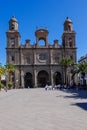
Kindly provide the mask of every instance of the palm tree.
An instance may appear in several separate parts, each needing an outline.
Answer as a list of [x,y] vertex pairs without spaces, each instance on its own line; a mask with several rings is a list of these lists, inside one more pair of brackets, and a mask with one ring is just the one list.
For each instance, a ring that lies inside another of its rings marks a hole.
[[71,58],[67,57],[63,57],[61,61],[61,65],[64,67],[65,75],[65,84],[69,83],[68,82],[67,79],[68,81],[67,77],[68,78],[67,74],[68,68],[69,66],[74,64],[74,62]]
[[15,72],[15,65],[13,64],[6,64],[6,72],[8,75],[9,83],[11,80],[12,71],[13,72]]
[[[15,71],[16,72],[18,73],[19,72],[17,68],[16,68],[14,64],[7,64],[5,65],[5,69],[6,81],[6,87],[7,89],[10,84],[10,87],[12,83],[13,85],[13,82],[11,77]],[[15,81],[14,82],[15,84]],[[14,87],[15,87],[15,86],[14,85]]]
[[80,73],[81,73],[81,76],[83,80],[83,86],[87,85],[85,83],[85,74],[87,71],[87,62],[83,62],[85,63],[78,63],[75,67],[73,71],[73,78],[77,72],[77,74]]
[[1,82],[1,76],[5,74],[5,69],[0,63],[0,84]]

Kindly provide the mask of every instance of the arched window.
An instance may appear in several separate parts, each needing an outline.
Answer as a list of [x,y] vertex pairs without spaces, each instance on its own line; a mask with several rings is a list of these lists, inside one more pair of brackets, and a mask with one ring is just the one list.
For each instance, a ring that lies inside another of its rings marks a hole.
[[69,46],[72,47],[72,38],[69,38]]
[[11,47],[14,47],[15,45],[15,39],[13,38],[11,38],[10,42],[11,40]]
[[45,46],[45,42],[42,38],[40,41],[39,39],[39,46]]
[[15,61],[15,57],[13,55],[12,57],[12,61],[14,62]]
[[11,29],[14,30],[15,26],[12,22],[11,27]]
[[40,53],[39,55],[39,59],[42,60],[46,60],[46,54],[44,53]]
[[25,58],[25,62],[26,64],[30,64],[30,56],[26,56]]
[[73,60],[73,56],[72,55],[70,56],[71,60]]
[[68,25],[68,31],[71,31],[71,27],[72,26]]
[[59,63],[59,57],[57,56],[55,56],[54,61],[55,63]]

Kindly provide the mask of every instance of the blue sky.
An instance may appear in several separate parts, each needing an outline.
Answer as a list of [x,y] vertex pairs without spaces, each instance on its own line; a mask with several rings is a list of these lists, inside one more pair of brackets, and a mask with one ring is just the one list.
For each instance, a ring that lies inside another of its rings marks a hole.
[[77,50],[77,60],[82,56],[86,54],[87,52],[87,10],[87,0],[13,0],[15,1],[9,0],[0,0],[0,63],[3,65],[7,64],[6,63],[6,32],[8,29],[8,23],[11,17],[14,16],[16,17],[19,23],[19,31],[21,35],[21,43],[24,44],[26,39],[30,39],[31,41],[31,43],[35,43],[35,34],[36,26],[41,27],[47,27],[49,32],[48,41],[49,43],[53,44],[53,40],[56,39],[60,40],[59,41],[59,44],[61,44],[61,38],[63,31],[63,24],[67,16],[72,20],[73,24],[73,29],[76,33],[76,45],[78,49]]

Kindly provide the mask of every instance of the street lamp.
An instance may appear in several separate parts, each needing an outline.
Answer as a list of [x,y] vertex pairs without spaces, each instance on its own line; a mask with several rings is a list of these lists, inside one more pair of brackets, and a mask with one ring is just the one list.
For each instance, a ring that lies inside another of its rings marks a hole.
[[7,70],[5,70],[5,74],[6,86],[6,91],[7,93],[8,85],[8,77]]

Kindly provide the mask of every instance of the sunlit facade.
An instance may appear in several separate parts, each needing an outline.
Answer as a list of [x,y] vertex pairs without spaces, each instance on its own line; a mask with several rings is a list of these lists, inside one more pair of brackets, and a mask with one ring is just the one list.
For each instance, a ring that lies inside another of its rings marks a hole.
[[[78,60],[78,63],[82,63],[87,62],[87,54],[83,56]],[[81,74],[80,72],[78,76],[79,78],[79,82],[82,86],[83,84],[83,79]],[[86,84],[87,86],[87,73],[85,73],[85,78]]]
[[49,31],[45,28],[46,29],[41,28],[37,28],[35,32],[35,35],[36,39],[35,44],[32,44],[30,40],[25,40],[25,44],[21,44],[20,41],[21,38],[20,33],[18,29],[18,22],[16,18],[14,17],[12,17],[9,22],[9,29],[6,33],[7,41],[6,56],[7,54],[7,63],[15,64],[16,67],[19,71],[19,73],[12,73],[12,80],[14,83],[15,87],[21,87],[25,88],[30,87],[44,87],[48,81],[51,85],[56,84],[64,83],[65,79],[64,78],[64,69],[61,65],[60,62],[61,60],[64,56],[69,57],[75,61],[76,63],[76,56],[77,58],[76,49],[76,34],[72,27],[72,21],[69,19],[67,17],[64,23],[64,30],[62,36],[62,42],[60,45],[59,42],[56,38],[53,42],[53,44],[50,44],[48,39]]

